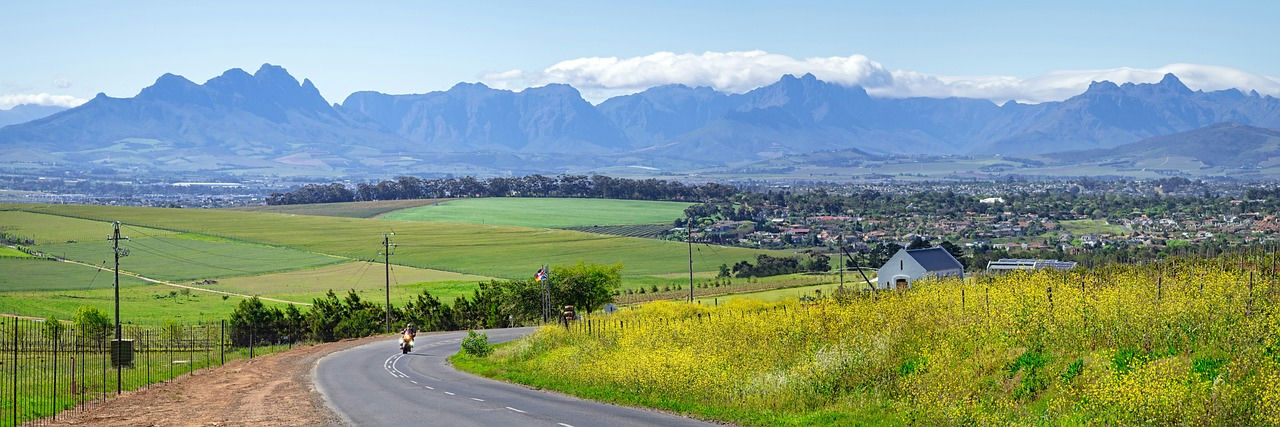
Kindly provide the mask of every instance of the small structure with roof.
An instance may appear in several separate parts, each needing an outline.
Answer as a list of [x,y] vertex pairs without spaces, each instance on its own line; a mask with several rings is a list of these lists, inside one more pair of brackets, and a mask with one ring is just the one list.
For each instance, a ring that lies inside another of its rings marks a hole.
[[959,261],[943,248],[939,247],[911,250],[901,249],[878,270],[877,289],[909,289],[915,281],[926,276],[964,278],[964,267]]
[[1016,270],[1034,270],[1048,268],[1052,268],[1062,270],[1068,270],[1077,266],[1077,262],[1061,261],[1054,259],[1005,259],[1003,258],[996,261],[989,261],[987,267],[987,273],[998,273]]

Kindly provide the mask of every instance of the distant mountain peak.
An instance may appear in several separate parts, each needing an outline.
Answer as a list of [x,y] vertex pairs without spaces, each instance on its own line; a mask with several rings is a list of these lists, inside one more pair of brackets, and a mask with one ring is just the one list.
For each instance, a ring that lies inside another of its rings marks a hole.
[[1180,93],[1191,93],[1192,91],[1172,73],[1166,73],[1161,80],[1156,85],[1157,87]]
[[1121,88],[1113,82],[1104,80],[1102,81],[1092,81],[1084,93],[1091,93],[1112,92],[1117,91]]

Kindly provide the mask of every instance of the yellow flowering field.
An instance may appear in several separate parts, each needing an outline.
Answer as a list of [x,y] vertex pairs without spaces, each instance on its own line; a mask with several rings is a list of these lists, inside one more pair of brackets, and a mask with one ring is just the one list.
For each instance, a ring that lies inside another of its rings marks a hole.
[[655,407],[748,425],[885,423],[932,424],[1179,424],[1280,425],[1280,318],[1274,254],[1213,259],[1177,259],[1138,266],[1115,265],[1088,270],[1027,272],[922,283],[908,291],[838,294],[813,302],[766,303],[739,299],[718,308],[663,301],[574,322],[571,327],[547,326],[523,340],[502,346],[489,358],[454,357],[458,367],[482,374],[614,402]]

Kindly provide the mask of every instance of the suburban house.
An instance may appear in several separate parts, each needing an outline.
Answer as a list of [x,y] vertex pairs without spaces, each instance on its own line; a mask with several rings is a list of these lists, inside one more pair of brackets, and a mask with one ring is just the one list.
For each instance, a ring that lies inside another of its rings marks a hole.
[[908,289],[914,281],[927,275],[938,277],[956,277],[963,278],[964,272],[963,265],[942,247],[912,250],[901,249],[884,264],[878,271],[878,280],[877,289]]

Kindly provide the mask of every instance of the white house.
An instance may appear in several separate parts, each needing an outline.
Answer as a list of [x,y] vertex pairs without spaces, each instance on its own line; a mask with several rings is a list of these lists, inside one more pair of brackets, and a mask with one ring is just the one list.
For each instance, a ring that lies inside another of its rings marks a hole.
[[916,280],[927,275],[938,277],[955,277],[964,278],[964,269],[961,263],[942,247],[934,248],[911,250],[901,249],[878,270],[877,289],[908,289]]

